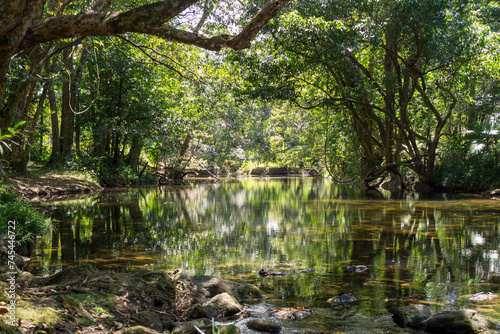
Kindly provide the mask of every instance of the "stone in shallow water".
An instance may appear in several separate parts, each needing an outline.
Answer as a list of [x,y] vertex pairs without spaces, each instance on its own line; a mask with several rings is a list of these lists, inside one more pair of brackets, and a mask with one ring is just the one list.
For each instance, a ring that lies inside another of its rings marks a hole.
[[488,329],[488,321],[480,315],[477,311],[469,309],[463,309],[465,310],[447,311],[443,311],[436,313],[422,323],[421,329],[431,333],[454,334],[471,334],[480,333]]
[[259,319],[252,319],[247,322],[246,325],[249,329],[261,332],[272,333],[278,333],[281,331],[281,327],[278,325],[272,322]]
[[418,305],[413,305],[402,307],[397,310],[392,317],[394,321],[398,326],[403,327],[417,328],[422,325],[420,324],[424,321],[431,317],[433,314],[432,310],[428,306],[421,304],[416,304]]
[[343,304],[351,303],[356,301],[357,300],[352,294],[348,293],[342,293],[338,295],[340,296],[333,297],[327,300],[328,303]]
[[468,298],[469,300],[474,301],[483,301],[495,299],[499,296],[490,292],[485,293],[481,292],[479,293],[477,293]]
[[273,270],[269,270],[262,268],[258,273],[259,275],[263,277],[268,276],[283,276],[287,275],[287,273],[279,271]]
[[312,310],[306,307],[294,307],[290,308],[284,309],[279,308],[274,310],[267,310],[266,315],[281,319],[289,320],[293,320],[302,319],[308,316],[312,313]]
[[363,272],[369,269],[367,268],[369,267],[362,265],[353,265],[348,267],[347,270],[353,272]]
[[401,327],[407,327],[424,331],[429,333],[452,334],[474,334],[483,332],[487,330],[489,326],[488,321],[480,315],[477,311],[469,309],[460,310],[444,311],[433,313],[428,306],[422,305],[414,305],[403,307],[398,309],[393,316],[393,321]]

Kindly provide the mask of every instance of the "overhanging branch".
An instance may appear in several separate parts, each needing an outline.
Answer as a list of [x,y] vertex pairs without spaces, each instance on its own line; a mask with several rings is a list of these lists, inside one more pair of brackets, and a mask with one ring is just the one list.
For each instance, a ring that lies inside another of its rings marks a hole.
[[157,36],[169,41],[192,45],[209,50],[218,51],[224,48],[231,48],[235,50],[240,50],[249,47],[251,42],[262,28],[286,5],[294,0],[274,0],[267,3],[249,22],[240,33],[234,36],[224,35],[209,36],[177,29],[171,27],[167,23],[187,8],[195,4],[199,0],[168,0],[141,6],[125,12],[101,12],[89,11],[81,14],[52,17],[33,22],[18,47],[16,53],[32,46],[58,39],[71,38],[87,36],[107,36],[128,33],[139,33]]

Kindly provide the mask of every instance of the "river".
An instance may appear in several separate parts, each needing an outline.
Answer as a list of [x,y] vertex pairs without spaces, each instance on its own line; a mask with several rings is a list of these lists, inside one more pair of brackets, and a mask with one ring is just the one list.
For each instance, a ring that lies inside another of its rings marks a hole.
[[[263,302],[248,307],[259,315],[269,308],[305,306],[314,310],[309,318],[283,324],[289,333],[314,330],[376,333],[390,332],[393,325],[390,316],[399,306],[417,303],[429,304],[435,310],[474,308],[493,321],[500,323],[500,300],[472,304],[467,297],[478,292],[500,293],[500,203],[495,200],[463,197],[445,194],[426,196],[410,193],[367,192],[350,186],[340,186],[319,178],[298,178],[248,179],[180,186],[153,187],[105,191],[87,198],[47,203],[56,227],[50,234],[39,240],[36,259],[31,264],[31,272],[44,275],[54,273],[71,264],[90,263],[99,268],[126,271],[144,268],[157,269],[181,268],[186,275],[203,274],[252,283],[262,289],[266,298]],[[342,293],[351,293],[358,301],[345,305],[329,304],[327,300]],[[281,277],[260,277],[257,273],[262,268],[278,270],[291,274]],[[354,265],[367,266],[367,271],[353,272],[346,269]],[[297,273],[302,269],[314,269],[313,273]]]

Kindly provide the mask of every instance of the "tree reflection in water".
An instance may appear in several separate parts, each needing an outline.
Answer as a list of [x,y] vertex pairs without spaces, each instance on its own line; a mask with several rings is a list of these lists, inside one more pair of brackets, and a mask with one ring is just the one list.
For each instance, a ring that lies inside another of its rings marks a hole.
[[[266,292],[269,301],[285,306],[305,305],[310,306],[324,305],[326,300],[343,292],[355,295],[361,308],[370,314],[391,311],[407,303],[425,302],[433,304],[438,309],[465,302],[460,296],[485,291],[499,292],[500,283],[499,241],[500,237],[500,211],[495,200],[461,199],[443,195],[427,198],[411,193],[393,194],[378,192],[367,193],[359,189],[330,183],[322,179],[308,178],[272,178],[267,180],[252,179],[214,184],[121,190],[105,192],[83,200],[51,203],[53,218],[57,220],[56,229],[39,242],[37,251],[47,256],[39,257],[35,269],[40,273],[51,273],[73,263],[89,262],[98,267],[123,271],[141,268],[183,268],[186,274],[205,274],[251,282]],[[314,273],[292,274],[281,277],[260,278],[256,273],[262,268],[275,269],[292,273],[305,268],[315,269]],[[352,272],[345,269],[351,265],[367,265],[368,271]],[[498,318],[499,306],[493,306],[494,317]]]

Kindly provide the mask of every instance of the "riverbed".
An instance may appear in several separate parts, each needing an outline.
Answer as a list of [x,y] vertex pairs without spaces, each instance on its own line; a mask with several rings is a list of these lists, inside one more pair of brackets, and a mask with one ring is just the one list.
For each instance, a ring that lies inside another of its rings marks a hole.
[[[252,283],[264,291],[265,301],[247,307],[255,316],[260,317],[270,308],[303,306],[314,310],[308,318],[294,321],[276,320],[290,333],[302,333],[306,330],[321,330],[326,332],[367,333],[402,332],[395,329],[390,316],[399,306],[420,303],[429,305],[436,311],[451,309],[474,308],[496,323],[500,323],[500,302],[496,299],[479,303],[469,301],[468,296],[480,292],[500,294],[500,204],[497,200],[466,198],[449,194],[427,196],[404,192],[396,194],[337,185],[320,178],[297,177],[293,178],[252,178],[209,183],[103,191],[83,199],[44,203],[54,222],[55,229],[39,241],[36,251],[37,255],[30,264],[30,271],[39,275],[53,274],[72,264],[90,263],[97,268],[130,271],[146,268],[155,270],[182,268],[185,275],[210,275],[232,280]],[[343,293],[353,295],[357,301],[345,304],[329,303],[329,299]],[[287,275],[262,277],[257,273],[263,268],[280,271]],[[245,329],[243,318],[236,324]],[[364,270],[349,270],[353,265]]]

